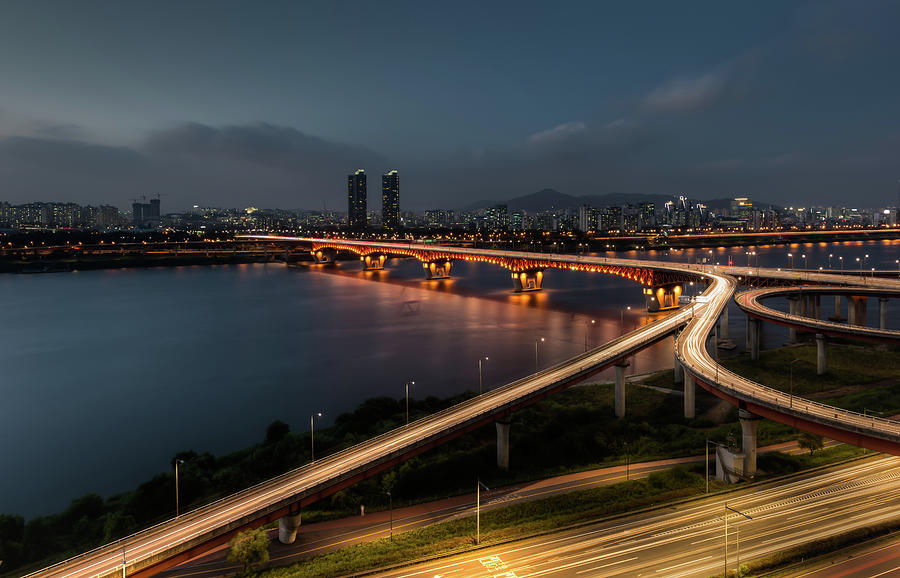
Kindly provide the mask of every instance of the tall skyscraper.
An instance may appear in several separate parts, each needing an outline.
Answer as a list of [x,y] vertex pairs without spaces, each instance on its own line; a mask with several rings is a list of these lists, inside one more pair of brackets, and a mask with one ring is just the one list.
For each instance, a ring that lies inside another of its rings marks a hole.
[[399,176],[397,170],[392,170],[382,176],[382,220],[384,228],[390,230],[396,230],[400,228],[399,194]]
[[348,221],[347,223],[349,228],[365,228],[367,225],[367,199],[366,176],[364,169],[358,169],[355,173],[348,175]]

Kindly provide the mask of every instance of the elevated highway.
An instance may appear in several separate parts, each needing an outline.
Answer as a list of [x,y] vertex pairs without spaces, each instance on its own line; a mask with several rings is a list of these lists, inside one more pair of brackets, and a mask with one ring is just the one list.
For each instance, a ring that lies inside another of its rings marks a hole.
[[696,302],[586,353],[422,419],[316,461],[131,536],[29,575],[71,577],[148,576],[225,542],[236,532],[277,520],[283,541],[291,541],[299,526],[301,508],[435,446],[507,415],[608,367],[685,326],[676,342],[676,354],[687,372],[686,391],[696,383],[748,411],[844,441],[900,455],[900,424],[806,401],[799,405],[782,393],[721,369],[707,352],[706,341],[739,280],[712,267],[585,256],[540,254],[415,244],[261,236],[257,240],[310,245],[313,251],[339,246],[354,248],[359,255],[397,255],[418,257],[424,263],[457,258],[491,263],[506,267],[515,274],[542,268],[559,268],[621,275],[643,284],[650,305],[658,290],[691,279],[707,280],[709,286]]
[[824,295],[854,297],[874,297],[882,300],[882,312],[886,314],[886,303],[888,298],[900,298],[900,288],[873,287],[803,286],[801,287],[782,287],[754,289],[740,293],[735,296],[735,302],[748,316],[796,329],[800,329],[827,336],[856,339],[875,342],[900,343],[900,331],[885,329],[883,321],[885,315],[881,314],[882,322],[879,328],[870,327],[860,324],[848,324],[818,319],[814,316],[782,312],[764,305],[761,300],[775,297],[800,298],[812,296],[819,297]]

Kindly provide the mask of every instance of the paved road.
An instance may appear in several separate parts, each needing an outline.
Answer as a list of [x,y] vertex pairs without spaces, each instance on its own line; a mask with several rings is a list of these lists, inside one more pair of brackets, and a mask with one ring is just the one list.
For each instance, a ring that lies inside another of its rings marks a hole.
[[[703,456],[690,457],[634,463],[628,467],[618,466],[564,475],[482,492],[482,510],[487,511],[513,504],[621,482],[630,479],[644,478],[654,472],[668,469],[679,464],[702,462]],[[391,529],[390,512],[378,511],[362,517],[358,516],[304,525],[296,543],[289,545],[273,542],[270,548],[270,562],[276,565],[289,564],[310,556],[329,552],[358,543],[389,537]],[[393,512],[393,532],[398,533],[461,517],[475,515],[474,495],[467,495],[401,508],[395,508]],[[161,574],[165,578],[176,577],[209,578],[238,570],[238,566],[227,563],[224,559],[228,549],[223,547]],[[759,448],[760,453],[779,451],[792,454],[806,452],[795,442],[787,442]],[[269,533],[274,541],[278,533],[273,530]],[[830,447],[837,444],[829,440],[825,444]]]
[[[899,517],[900,507],[896,499],[896,489],[900,476],[900,457],[880,457],[858,463],[848,468],[837,468],[805,475],[786,483],[763,484],[729,496],[712,498],[635,516],[624,520],[614,520],[538,538],[495,547],[381,574],[394,577],[468,577],[521,578],[543,576],[656,576],[668,578],[704,577],[723,572],[725,565],[725,531],[723,516],[727,511],[728,529],[728,567],[734,569],[739,561],[762,557],[812,540]],[[724,508],[728,506],[751,516],[751,521]]]
[[895,538],[886,543],[880,541],[877,544],[854,549],[852,553],[833,558],[822,562],[813,562],[808,568],[787,572],[781,575],[785,578],[895,578],[900,577],[900,538]]

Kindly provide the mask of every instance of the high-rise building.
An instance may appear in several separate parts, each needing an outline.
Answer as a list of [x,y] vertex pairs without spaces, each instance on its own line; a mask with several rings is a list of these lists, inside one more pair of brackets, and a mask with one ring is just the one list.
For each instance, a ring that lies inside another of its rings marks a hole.
[[396,230],[400,228],[399,191],[399,176],[397,170],[392,170],[382,176],[382,222],[385,229],[392,230]]
[[348,219],[347,223],[349,228],[365,228],[367,225],[367,200],[366,175],[364,169],[358,169],[355,173],[348,175]]

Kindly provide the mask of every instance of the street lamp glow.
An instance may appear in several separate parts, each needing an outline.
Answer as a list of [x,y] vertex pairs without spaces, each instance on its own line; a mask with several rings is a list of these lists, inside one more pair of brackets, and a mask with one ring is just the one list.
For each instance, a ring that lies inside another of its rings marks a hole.
[[314,442],[314,419],[322,417],[322,412],[318,412],[311,415],[310,418],[311,447],[311,463],[315,463]]

